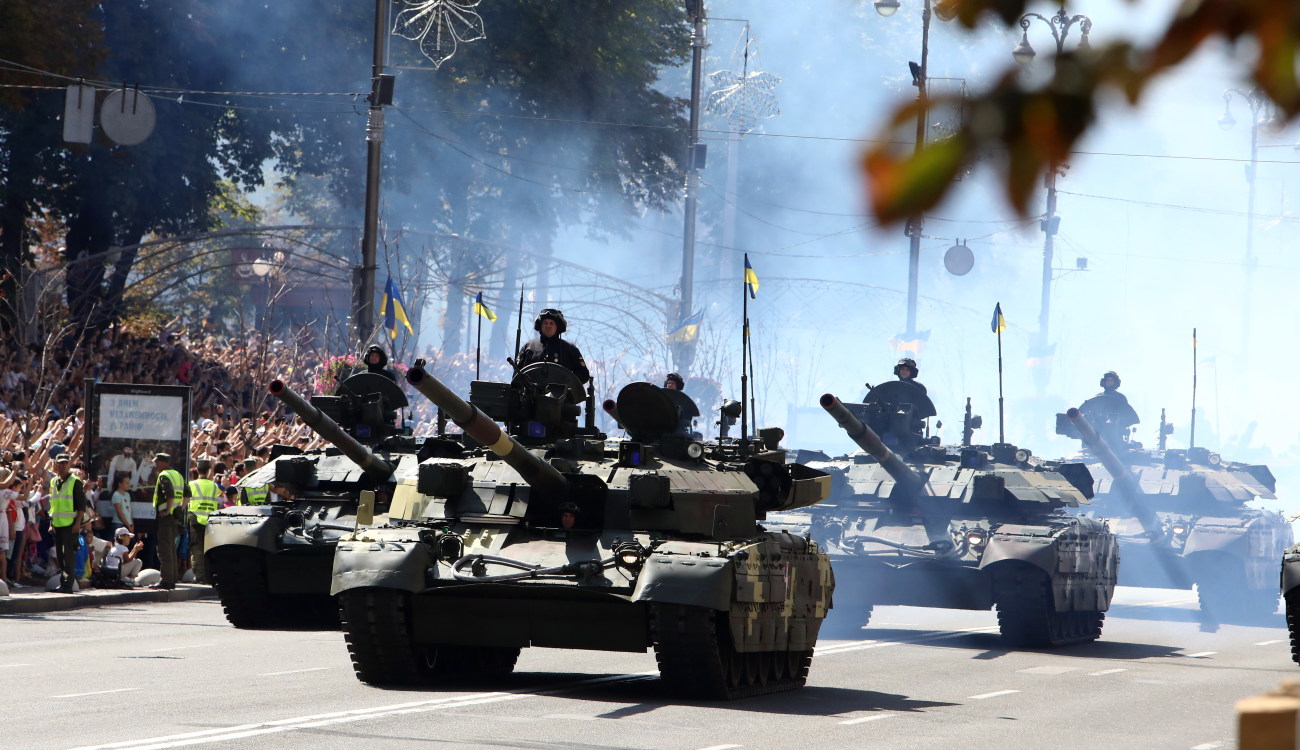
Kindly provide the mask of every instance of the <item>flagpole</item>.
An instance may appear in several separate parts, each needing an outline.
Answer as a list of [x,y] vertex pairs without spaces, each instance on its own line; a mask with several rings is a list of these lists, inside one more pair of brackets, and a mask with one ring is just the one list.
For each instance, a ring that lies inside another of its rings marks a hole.
[[[749,368],[749,379],[753,387],[750,392],[750,399],[751,421],[754,426],[757,434],[756,388],[756,380],[754,376],[753,351],[751,346],[748,350]],[[748,331],[748,319],[746,316],[746,328]]]
[[475,316],[477,320],[476,359],[476,380],[480,380],[481,342],[481,332],[483,316],[479,310],[481,304],[481,291],[476,299],[475,310]]
[[1189,449],[1194,447],[1195,441],[1196,411],[1197,381],[1197,329],[1194,327],[1192,341],[1193,359],[1192,409],[1190,426],[1189,445]]
[[742,407],[741,414],[741,442],[745,441],[747,437],[747,423],[748,383],[745,363],[748,357],[749,324],[748,313],[748,279],[742,276],[742,316],[743,320],[742,329],[741,402]]
[[1005,443],[1004,422],[1003,374],[1003,360],[1002,345],[1001,326],[998,326],[997,336],[998,340],[998,355],[999,403],[999,443]]

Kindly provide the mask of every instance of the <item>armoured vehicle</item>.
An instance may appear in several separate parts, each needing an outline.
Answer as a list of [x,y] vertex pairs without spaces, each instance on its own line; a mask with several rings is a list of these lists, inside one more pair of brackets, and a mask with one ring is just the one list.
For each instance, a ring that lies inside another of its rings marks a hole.
[[1001,636],[1012,647],[1060,646],[1097,639],[1115,587],[1118,563],[1117,542],[1102,522],[1065,512],[1087,503],[1093,482],[1083,464],[1041,460],[1014,444],[969,445],[976,423],[968,407],[964,445],[944,447],[921,433],[922,420],[936,413],[926,393],[910,383],[895,380],[872,388],[861,404],[845,404],[829,393],[820,403],[864,452],[808,465],[834,474],[832,501],[809,509],[813,537],[824,544],[833,561],[839,583],[836,593],[837,627],[858,627],[869,621],[874,605],[904,605],[978,610],[996,608]]
[[312,396],[309,403],[278,380],[269,384],[269,392],[301,417],[302,421],[332,444],[324,449],[302,451],[290,446],[274,446],[271,461],[240,479],[240,487],[265,492],[266,504],[229,506],[209,516],[204,554],[227,619],[236,627],[251,628],[290,625],[338,626],[338,604],[329,591],[335,546],[340,535],[355,530],[359,497],[364,490],[377,493],[381,513],[386,507],[398,477],[405,473],[414,476],[418,452],[435,447],[405,434],[408,430],[395,425],[407,399],[395,381],[380,373],[362,372],[342,380],[334,396]]
[[475,381],[468,404],[421,368],[411,368],[407,380],[463,429],[464,453],[421,461],[415,476],[399,478],[387,522],[341,539],[335,559],[332,591],[341,601],[344,631],[358,679],[376,685],[413,684],[511,671],[523,646],[638,652],[654,648],[661,676],[676,694],[732,699],[803,686],[818,635],[834,584],[828,558],[808,538],[765,531],[760,524],[767,512],[818,503],[830,488],[826,474],[784,462],[784,452],[745,441],[701,442],[682,430],[683,415],[696,407],[685,394],[645,383],[629,383],[607,407],[630,436],[617,441],[575,423],[582,386],[568,371],[552,363],[535,363],[521,370],[510,384]]
[[1217,621],[1252,621],[1274,613],[1278,607],[1277,561],[1293,541],[1292,529],[1280,512],[1260,507],[1258,500],[1275,499],[1275,480],[1267,466],[1227,461],[1202,446],[1182,450],[1164,449],[1165,437],[1173,431],[1162,416],[1159,450],[1148,450],[1130,438],[1129,429],[1115,430],[1110,412],[1085,404],[1057,417],[1057,433],[1082,440],[1086,450],[1082,455],[1095,479],[1095,496],[1087,514],[1104,519],[1119,538],[1124,562],[1119,582],[1124,585],[1181,589],[1196,588],[1201,609]]

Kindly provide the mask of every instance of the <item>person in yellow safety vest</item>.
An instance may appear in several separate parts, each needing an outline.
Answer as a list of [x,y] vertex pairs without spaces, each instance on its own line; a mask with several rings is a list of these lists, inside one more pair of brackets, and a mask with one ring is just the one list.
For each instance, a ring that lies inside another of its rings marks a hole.
[[153,503],[157,511],[158,531],[158,555],[161,566],[161,580],[156,586],[161,589],[174,589],[179,575],[177,543],[184,517],[185,500],[191,493],[188,485],[177,471],[171,468],[171,456],[161,452],[154,456],[154,469],[157,477],[154,490]]
[[55,476],[51,478],[49,499],[51,523],[58,560],[62,573],[59,589],[61,593],[73,593],[73,576],[77,546],[77,539],[87,505],[83,480],[71,472],[70,456],[64,452],[54,458]]
[[191,496],[187,521],[189,531],[191,567],[195,574],[196,583],[209,584],[204,553],[205,549],[205,533],[209,515],[217,510],[222,491],[213,479],[214,469],[211,458],[201,458],[196,462],[200,477],[190,482],[189,487]]
[[[264,485],[259,486],[242,486],[242,504],[247,505],[266,505],[268,496],[268,488]],[[255,458],[247,458],[243,464],[243,476],[246,477],[258,468],[258,460]]]

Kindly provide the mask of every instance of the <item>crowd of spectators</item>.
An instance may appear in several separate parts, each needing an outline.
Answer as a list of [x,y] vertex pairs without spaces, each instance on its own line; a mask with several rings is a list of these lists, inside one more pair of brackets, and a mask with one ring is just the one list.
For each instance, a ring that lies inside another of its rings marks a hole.
[[76,574],[81,586],[87,586],[102,567],[118,568],[123,574],[158,565],[156,545],[148,537],[148,520],[133,518],[131,508],[149,507],[154,482],[152,456],[134,456],[129,449],[101,459],[95,476],[84,465],[85,381],[190,386],[191,402],[190,468],[193,475],[201,458],[212,465],[226,505],[237,501],[234,484],[243,473],[266,461],[271,445],[286,444],[305,449],[319,447],[321,438],[266,396],[266,382],[271,376],[289,379],[307,394],[322,378],[321,367],[303,366],[312,359],[279,341],[264,343],[258,334],[231,340],[165,330],[156,335],[141,335],[114,328],[90,339],[68,338],[50,347],[20,347],[10,342],[0,342],[0,445],[0,577],[9,587],[40,586],[59,568],[52,556],[48,498],[55,457],[66,452],[72,459],[73,472],[83,479],[87,501]]

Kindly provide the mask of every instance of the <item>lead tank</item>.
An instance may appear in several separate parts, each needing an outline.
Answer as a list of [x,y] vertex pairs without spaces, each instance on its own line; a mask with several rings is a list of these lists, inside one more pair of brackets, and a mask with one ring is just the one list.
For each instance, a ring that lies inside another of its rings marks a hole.
[[313,396],[308,402],[277,379],[269,385],[269,392],[300,417],[302,421],[332,444],[328,448],[303,451],[291,446],[275,445],[270,462],[240,479],[241,488],[267,488],[265,505],[239,505],[221,509],[209,517],[205,548],[206,562],[228,620],[238,628],[256,628],[289,625],[327,627],[338,626],[338,605],[329,592],[334,552],[339,536],[356,528],[358,503],[362,492],[374,492],[381,513],[386,510],[398,477],[414,473],[420,451],[428,455],[438,450],[433,442],[411,438],[396,422],[407,400],[396,382],[380,373],[363,372],[344,379],[333,396]]
[[830,478],[822,472],[784,463],[784,452],[745,441],[700,442],[679,427],[694,406],[687,396],[646,383],[629,384],[606,407],[630,434],[627,440],[608,440],[593,428],[577,429],[575,416],[582,385],[558,364],[538,363],[523,369],[511,384],[474,382],[468,404],[421,368],[411,368],[407,380],[463,429],[468,450],[462,458],[423,460],[415,476],[399,478],[387,523],[344,537],[335,556],[332,592],[341,599],[346,640],[358,679],[374,685],[409,685],[510,672],[524,646],[638,652],[653,648],[661,676],[676,695],[728,699],[802,687],[834,584],[828,557],[807,537],[765,530],[761,524],[767,512],[810,505],[825,498]]
[[921,420],[936,413],[926,393],[910,383],[895,381],[873,387],[862,404],[845,404],[829,393],[822,397],[821,404],[864,452],[809,465],[835,474],[833,499],[809,510],[814,539],[822,542],[832,557],[839,583],[836,593],[837,626],[856,629],[869,620],[875,605],[903,605],[977,610],[996,608],[1001,637],[1011,647],[1053,647],[1099,639],[1116,581],[1119,554],[1115,538],[1101,522],[1066,512],[1088,503],[1092,480],[1083,464],[1040,460],[1014,444],[969,445],[975,422],[968,414],[963,446],[945,446],[921,434]]
[[[1293,541],[1292,529],[1280,512],[1263,507],[1260,501],[1275,499],[1276,481],[1267,466],[1228,461],[1204,447],[1149,450],[1130,438],[1129,431],[1112,429],[1113,419],[1107,410],[1088,408],[1090,402],[1057,417],[1057,433],[1082,440],[1085,450],[1079,457],[1087,462],[1095,481],[1095,495],[1088,514],[1105,520],[1119,538],[1125,563],[1119,581],[1122,585],[1174,589],[1196,589],[1201,610],[1219,622],[1256,621],[1278,610],[1277,561]],[[1161,417],[1160,442],[1173,430]]]

